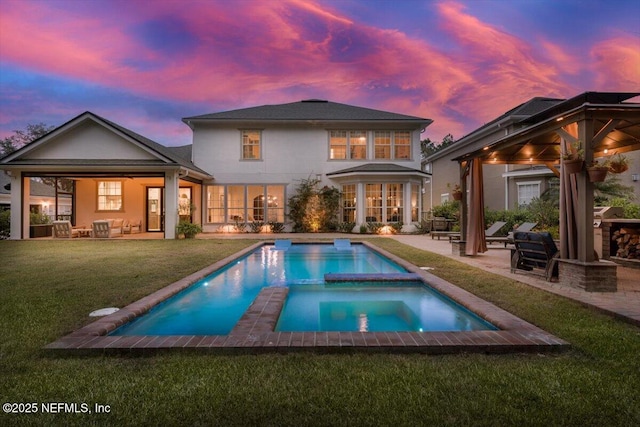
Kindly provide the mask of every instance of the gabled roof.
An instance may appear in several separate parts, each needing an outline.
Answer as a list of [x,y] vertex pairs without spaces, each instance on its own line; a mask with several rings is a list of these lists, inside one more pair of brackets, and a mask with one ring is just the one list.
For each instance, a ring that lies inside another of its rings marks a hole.
[[124,166],[173,165],[181,166],[203,175],[210,176],[207,172],[195,166],[191,161],[191,146],[173,147],[166,147],[129,129],[95,114],[90,111],[86,111],[46,134],[1,159],[0,164],[4,166],[15,165],[54,165],[75,164],[79,161],[71,159],[67,160],[53,159],[49,160],[39,159],[26,160],[20,158],[25,154],[43,144],[54,135],[82,123],[87,120],[92,120],[111,130],[121,134],[145,148],[151,153],[156,156],[158,160],[135,160],[123,159],[119,160],[109,159],[102,160],[98,159],[83,159],[80,163],[86,166],[115,166],[119,165]]
[[201,121],[321,121],[389,121],[413,123],[425,127],[432,123],[432,120],[423,118],[332,102],[324,100],[311,99],[292,103],[272,105],[267,105],[215,113],[189,117],[182,119],[186,123]]
[[370,174],[418,174],[426,176],[430,176],[431,174],[415,169],[391,163],[369,163],[362,165],[333,172],[325,174],[328,176],[332,176],[348,174],[363,174],[361,173]]

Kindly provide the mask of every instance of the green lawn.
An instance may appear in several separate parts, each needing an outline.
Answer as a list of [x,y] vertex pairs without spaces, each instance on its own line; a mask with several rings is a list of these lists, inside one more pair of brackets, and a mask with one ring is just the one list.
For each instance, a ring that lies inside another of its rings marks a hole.
[[244,356],[170,353],[141,357],[114,356],[64,357],[41,349],[44,345],[92,321],[86,314],[98,308],[125,305],[255,242],[246,240],[107,241],[0,241],[0,402],[60,402],[110,405],[109,414],[0,414],[0,425],[263,425],[284,426],[341,425],[402,426],[430,425],[545,426],[640,426],[640,329],[600,314],[572,302],[471,267],[454,260],[405,246],[389,239],[375,239],[375,243],[415,264],[435,266],[435,273],[572,343],[573,349],[562,354],[470,355],[441,356],[364,354],[344,355],[305,354]]

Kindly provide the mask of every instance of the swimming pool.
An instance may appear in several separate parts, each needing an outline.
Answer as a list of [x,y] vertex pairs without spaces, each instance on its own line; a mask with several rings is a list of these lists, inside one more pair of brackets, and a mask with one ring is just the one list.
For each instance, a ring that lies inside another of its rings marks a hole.
[[393,286],[376,283],[325,284],[325,274],[338,273],[360,275],[388,275],[392,277],[407,273],[406,269],[363,245],[355,244],[348,250],[337,250],[332,244],[296,244],[285,250],[274,250],[273,245],[265,245],[218,271],[197,282],[185,290],[155,307],[145,314],[115,330],[109,335],[228,335],[262,289],[269,287],[287,287],[289,292],[277,330],[304,331],[428,331],[496,330],[493,326],[420,282],[406,283],[394,282]]

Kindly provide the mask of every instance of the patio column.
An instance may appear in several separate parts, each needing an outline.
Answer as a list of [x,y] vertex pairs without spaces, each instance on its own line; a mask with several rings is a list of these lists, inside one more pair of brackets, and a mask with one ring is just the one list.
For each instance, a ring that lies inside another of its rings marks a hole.
[[[582,262],[592,262],[595,260],[594,253],[594,236],[593,219],[594,197],[594,184],[589,180],[586,170],[576,175],[578,193],[576,210],[577,214],[577,235],[578,239],[577,252],[577,259]],[[592,164],[593,156],[592,137],[594,133],[594,129],[593,120],[583,119],[578,122],[578,136],[579,140],[583,141],[584,149],[584,160],[586,165]]]
[[178,171],[172,171],[174,170],[165,172],[165,233],[165,239],[176,239],[176,228],[178,221],[178,186],[179,180]]
[[11,209],[10,240],[19,240],[23,238],[29,238],[29,232],[30,194],[30,180],[22,177],[22,171],[12,171],[10,180],[11,186]]
[[403,196],[403,219],[402,217],[403,224],[403,228],[407,227],[407,226],[412,224],[411,218],[412,210],[412,183],[409,179],[408,181],[404,182],[403,191],[404,191]]

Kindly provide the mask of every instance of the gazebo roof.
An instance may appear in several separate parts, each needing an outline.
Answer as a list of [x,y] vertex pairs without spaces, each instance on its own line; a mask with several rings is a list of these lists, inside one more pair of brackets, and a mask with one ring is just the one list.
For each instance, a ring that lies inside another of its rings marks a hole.
[[600,157],[608,152],[621,153],[640,149],[640,104],[623,102],[640,95],[640,93],[616,93],[586,92],[524,119],[520,123],[525,126],[519,131],[506,136],[491,144],[458,157],[453,160],[464,161],[479,157],[486,163],[507,164],[557,163],[560,157],[561,128],[569,126],[582,119],[592,120],[593,127],[591,136],[595,157]]

